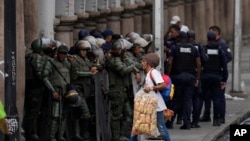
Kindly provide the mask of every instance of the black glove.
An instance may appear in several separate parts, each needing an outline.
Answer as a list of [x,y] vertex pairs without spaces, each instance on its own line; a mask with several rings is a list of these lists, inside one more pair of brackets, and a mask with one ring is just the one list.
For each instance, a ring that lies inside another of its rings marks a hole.
[[4,141],[10,141],[10,135],[5,134],[4,137]]

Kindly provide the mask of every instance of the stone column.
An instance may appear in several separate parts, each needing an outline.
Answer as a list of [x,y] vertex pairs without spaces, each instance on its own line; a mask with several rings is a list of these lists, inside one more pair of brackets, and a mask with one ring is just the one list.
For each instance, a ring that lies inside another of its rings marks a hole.
[[214,5],[214,1],[212,0],[205,0],[206,10],[205,8],[206,13],[207,14],[205,14],[207,18],[206,19],[206,25],[207,31],[209,27],[215,24],[214,19],[215,19],[214,15],[215,15]]
[[85,6],[86,8],[86,0],[75,0],[75,14],[76,14],[78,18],[76,24],[72,27],[74,28],[73,31],[73,42],[75,43],[78,39],[78,33],[81,29],[85,29],[85,25],[84,24],[85,20],[89,18],[89,13],[86,13]]
[[39,32],[42,36],[50,38],[50,39],[54,39],[54,27],[55,11],[55,0],[39,0],[38,3],[38,10],[39,26]]
[[107,14],[110,14],[111,10],[109,7],[109,1],[107,0],[99,0],[98,3],[98,9],[101,15],[100,15],[96,21],[96,28],[100,30],[101,31],[105,30],[107,27],[107,18],[105,18],[109,15]]
[[[225,22],[226,22],[225,25],[224,29],[225,31],[225,35],[223,35],[223,37],[225,36],[225,39],[230,42],[232,43],[233,41],[233,36],[234,30],[233,32],[234,22],[234,0],[228,0],[224,2],[226,10],[225,8],[225,16],[223,17],[226,17]],[[244,31],[244,30],[245,29],[241,30]],[[246,17],[248,17],[247,15]]]
[[128,2],[129,1],[124,1],[122,4],[122,5],[124,8],[124,10],[121,15],[121,34],[125,36],[126,34],[130,32],[134,32],[134,16],[133,12],[137,7],[137,6],[134,1],[135,0]]
[[227,17],[225,17],[226,13],[225,12],[225,7],[226,9],[225,4],[226,2],[227,4],[228,0],[220,0],[219,2],[218,0],[219,6],[219,23],[220,25],[222,38],[226,39],[228,35],[226,33],[226,27],[225,29],[226,25],[226,21]]
[[213,4],[214,8],[214,25],[216,25],[221,26],[220,21],[221,20],[220,17],[220,6],[219,5],[220,1],[216,0],[211,0],[215,3]]
[[120,16],[120,14],[124,9],[121,5],[121,4],[120,0],[110,0],[109,6],[111,10],[111,12],[107,18],[108,20],[107,24],[107,28],[112,29],[113,32],[117,34],[121,34],[121,22],[120,22],[121,20],[119,14]]
[[74,0],[67,0],[63,1],[59,0],[56,0],[56,17],[61,20],[59,25],[55,27],[56,34],[55,35],[55,39],[65,43],[68,47],[69,46],[73,45],[73,26],[77,20],[77,16],[75,15],[74,14]]
[[177,15],[179,15],[178,6],[178,1],[174,0],[169,0],[168,5],[168,23],[169,27],[171,24],[170,24],[172,16]]
[[17,89],[16,95],[18,112],[19,112],[20,121],[22,121],[23,117],[23,109],[25,93],[25,64],[25,41],[24,36],[25,38],[24,25],[24,11],[23,7],[24,1],[20,0],[18,1],[16,1],[16,37],[17,41],[16,42],[17,46],[16,51],[16,59],[17,57],[16,64],[17,69],[16,72],[17,72],[16,76],[17,80],[16,81],[17,85],[16,89]]
[[205,1],[203,0],[197,0],[195,4],[196,9],[194,10],[196,11],[195,14],[195,27],[194,29],[197,35],[196,37],[196,41],[202,43],[206,43],[206,32],[207,34],[206,21],[205,23],[206,19],[205,14],[204,8],[205,10]]
[[186,17],[185,8],[185,4],[184,0],[179,0],[178,3],[178,16],[179,16],[181,20],[181,24],[187,25],[186,24],[185,15]]
[[193,0],[186,0],[185,5],[185,21],[184,25],[185,23],[189,28],[190,30],[194,30],[194,21],[193,19],[194,15],[193,17],[194,13],[194,9],[193,11],[194,4]]
[[38,1],[30,0],[24,0],[24,20],[25,40],[26,52],[31,52],[30,48],[31,42],[35,39],[39,37],[39,33],[38,16]]
[[142,33],[142,11],[143,7],[147,4],[142,0],[137,0],[135,1],[138,7],[134,12],[134,32],[141,33]]
[[146,5],[142,11],[143,12],[142,17],[142,24],[143,22],[142,27],[142,34],[152,34],[153,31],[152,26],[152,11],[153,13],[152,6],[152,1],[150,0],[145,0]]
[[100,13],[97,9],[97,0],[86,0],[86,5],[85,9],[86,7],[86,12],[89,13],[89,16],[88,20],[87,20],[84,22],[87,30],[90,31],[94,29],[96,29],[96,25],[95,18],[99,16],[100,14]]
[[164,23],[163,21],[164,27],[164,36],[167,31],[168,31],[169,26],[168,22],[169,24],[169,20],[167,19],[169,19],[168,15],[169,17],[168,12],[168,1],[170,0],[164,0],[164,13],[163,11],[164,15],[163,13],[164,17]]

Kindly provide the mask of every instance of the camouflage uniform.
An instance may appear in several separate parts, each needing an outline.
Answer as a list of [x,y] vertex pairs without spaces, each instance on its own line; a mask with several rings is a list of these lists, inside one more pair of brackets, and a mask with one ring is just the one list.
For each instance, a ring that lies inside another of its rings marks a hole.
[[[64,103],[64,95],[66,94],[67,90],[67,86],[70,82],[70,76],[71,66],[69,62],[65,59],[68,51],[68,48],[65,46],[61,46],[58,48],[58,52],[57,57],[47,61],[43,71],[42,72],[44,82],[47,88],[48,88],[52,95],[52,104],[49,134],[49,140],[52,141],[56,141],[56,132],[58,135],[58,139],[59,141],[63,141],[65,140],[63,136],[64,136],[66,120],[65,119],[66,110],[67,108]],[[62,57],[60,56],[65,55]]]
[[[107,64],[107,69],[109,73],[109,85],[110,83],[108,96],[111,103],[111,110],[112,114],[111,119],[111,123],[112,141],[119,141],[121,137],[123,137],[121,130],[124,127],[121,127],[123,121],[127,122],[130,118],[131,120],[132,110],[128,110],[124,109],[127,108],[131,109],[131,107],[128,100],[127,87],[126,89],[127,84],[124,84],[125,80],[125,79],[128,75],[129,74],[134,71],[134,65],[127,65],[122,61],[120,51],[121,53],[121,48],[119,44],[120,43],[115,43],[111,51],[112,55]],[[127,111],[131,113],[126,113],[123,111]],[[119,50],[114,50],[117,49]],[[119,52],[118,54],[116,53]]]
[[26,74],[25,87],[25,97],[24,108],[25,114],[24,112],[23,126],[25,133],[26,140],[39,140],[39,138],[37,135],[37,122],[40,112],[41,105],[42,103],[44,86],[42,80],[41,73],[44,63],[42,56],[43,53],[40,39],[37,39],[32,42],[32,48],[33,52],[29,54],[25,57]]
[[[93,66],[91,62],[88,60],[87,56],[85,57],[79,55],[81,50],[86,50],[86,52],[91,48],[90,44],[86,41],[80,40],[76,46],[76,52],[77,54],[75,60],[72,64],[72,83],[76,88],[82,100],[81,102],[81,106],[77,108],[73,108],[73,135],[74,133],[73,138],[75,140],[82,140],[82,136],[81,138],[79,131],[80,133],[79,120],[81,124],[82,122],[81,127],[82,135],[84,139],[89,139],[89,133],[88,131],[90,127],[89,128],[90,118],[90,112],[89,107],[93,107],[94,107],[94,104],[88,104],[87,101],[89,102],[89,97],[94,94],[93,73],[90,71],[92,66]],[[93,108],[92,111],[96,110]]]

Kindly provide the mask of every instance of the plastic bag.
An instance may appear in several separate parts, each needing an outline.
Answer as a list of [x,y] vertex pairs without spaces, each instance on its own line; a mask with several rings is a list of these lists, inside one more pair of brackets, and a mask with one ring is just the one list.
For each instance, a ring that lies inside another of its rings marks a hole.
[[135,95],[134,104],[134,116],[133,121],[132,134],[135,135],[139,135],[143,134],[151,136],[157,136],[159,133],[157,127],[157,116],[156,112],[157,100],[152,94],[148,93],[145,93],[142,89]]

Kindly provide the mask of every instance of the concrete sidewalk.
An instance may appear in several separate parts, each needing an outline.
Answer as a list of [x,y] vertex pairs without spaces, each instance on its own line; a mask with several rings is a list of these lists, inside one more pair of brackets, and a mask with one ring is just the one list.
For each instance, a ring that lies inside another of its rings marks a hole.
[[226,122],[220,126],[216,126],[216,127],[212,125],[212,121],[210,122],[200,122],[201,128],[193,128],[189,130],[181,130],[179,129],[181,125],[174,124],[174,128],[168,130],[172,141],[215,141],[226,132],[229,128],[230,124],[235,124],[239,123],[247,117],[250,117],[250,98],[247,98],[243,100],[227,100],[227,105]]

